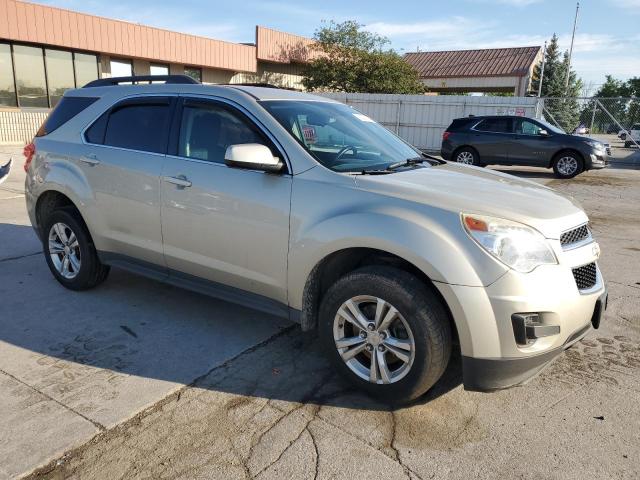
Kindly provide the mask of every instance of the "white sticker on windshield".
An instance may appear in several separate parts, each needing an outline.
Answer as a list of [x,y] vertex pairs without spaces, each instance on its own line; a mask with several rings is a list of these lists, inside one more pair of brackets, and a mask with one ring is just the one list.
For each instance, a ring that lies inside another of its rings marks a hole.
[[374,120],[363,114],[357,113],[353,113],[354,116],[360,120],[364,122],[374,122]]

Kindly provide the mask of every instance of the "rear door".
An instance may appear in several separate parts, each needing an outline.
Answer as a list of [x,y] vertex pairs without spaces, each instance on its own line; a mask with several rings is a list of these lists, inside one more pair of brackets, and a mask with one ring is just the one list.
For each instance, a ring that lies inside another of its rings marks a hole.
[[558,150],[558,146],[554,140],[552,134],[543,135],[539,132],[546,129],[542,125],[530,119],[524,118],[515,119],[515,137],[510,147],[510,162],[516,165],[528,165],[533,166],[548,167],[554,153]]
[[480,161],[485,164],[509,164],[509,146],[514,137],[513,131],[512,120],[510,117],[490,117],[480,121],[473,126],[470,131],[470,143],[478,152],[480,156]]
[[174,99],[166,96],[141,96],[120,101],[97,119],[84,133],[84,143],[79,156],[74,158],[93,191],[96,207],[88,220],[93,226],[92,232],[98,248],[105,252],[164,266],[160,216],[160,177],[164,161]]
[[225,151],[230,144],[259,143],[269,146],[275,156],[284,157],[268,135],[248,114],[225,102],[201,98],[185,98],[177,113],[172,132],[172,144],[162,174],[162,229],[166,262],[171,274],[187,280],[204,279],[254,293],[286,305],[287,299],[286,277],[289,236],[289,218],[292,177],[287,173],[271,174],[260,171],[228,167],[224,162]]

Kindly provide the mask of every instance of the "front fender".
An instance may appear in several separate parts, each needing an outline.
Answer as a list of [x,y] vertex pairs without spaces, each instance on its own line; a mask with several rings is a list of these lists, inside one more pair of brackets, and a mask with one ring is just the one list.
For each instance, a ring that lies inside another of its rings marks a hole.
[[469,239],[460,222],[459,214],[388,197],[381,198],[367,192],[355,191],[353,201],[348,201],[344,191],[334,197],[326,192],[322,193],[322,199],[307,200],[313,194],[314,184],[303,187],[305,201],[295,202],[296,187],[294,191],[288,276],[290,306],[299,310],[303,306],[304,286],[313,268],[331,253],[350,248],[368,248],[380,250],[400,257],[417,267],[433,281],[468,286],[486,286],[505,273],[507,269],[491,258]]

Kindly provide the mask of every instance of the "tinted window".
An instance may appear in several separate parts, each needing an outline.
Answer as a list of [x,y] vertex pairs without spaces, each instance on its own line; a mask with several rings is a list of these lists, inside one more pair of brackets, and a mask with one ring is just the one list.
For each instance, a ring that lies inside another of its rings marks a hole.
[[184,72],[185,75],[189,76],[200,83],[202,80],[202,72],[200,68],[192,67],[185,67]]
[[[111,146],[158,153],[164,153],[167,136],[166,132],[169,115],[169,105],[168,100],[162,99],[144,99],[146,100],[128,102],[118,105],[110,111],[104,132],[104,141],[99,143]],[[87,135],[87,139],[100,137],[99,126],[101,119],[89,130],[97,129]]]
[[48,108],[48,101],[46,87],[44,62],[42,49],[38,48],[18,45],[13,45],[14,57],[19,103],[21,107],[35,107]]
[[210,161],[218,163],[224,163],[224,155],[228,146],[236,144],[257,143],[270,146],[268,142],[257,128],[238,113],[225,107],[216,104],[186,103],[183,110],[178,146],[178,155],[184,157]]
[[74,88],[74,76],[72,54],[70,52],[46,49],[45,53],[46,69],[48,84],[50,102],[52,107],[56,106],[64,94],[66,90]]
[[8,106],[13,107],[17,106],[16,99],[13,75],[13,70],[10,46],[7,44],[0,44],[0,106]]
[[98,78],[97,58],[95,55],[75,53],[74,58],[76,81],[77,88],[79,88]]
[[49,115],[40,129],[36,136],[43,136],[49,134],[74,117],[79,113],[98,100],[97,98],[81,97],[63,97],[58,104]]
[[511,119],[507,118],[488,118],[490,119],[485,119],[475,126],[475,130],[486,132],[503,133],[511,133]]
[[516,133],[527,135],[539,135],[542,127],[537,124],[527,120],[517,120]]

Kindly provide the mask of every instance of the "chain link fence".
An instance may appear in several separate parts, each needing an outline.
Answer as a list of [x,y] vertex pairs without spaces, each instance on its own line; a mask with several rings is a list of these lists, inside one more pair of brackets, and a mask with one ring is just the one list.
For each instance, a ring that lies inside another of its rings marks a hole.
[[617,139],[624,143],[624,147],[633,147],[640,148],[640,139],[638,131],[640,126],[640,97],[618,97],[612,98],[584,97],[578,98],[562,97],[560,98],[541,98],[538,108],[538,116],[570,133],[589,135],[613,135],[612,139]]

